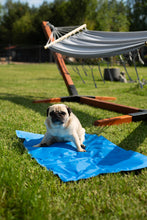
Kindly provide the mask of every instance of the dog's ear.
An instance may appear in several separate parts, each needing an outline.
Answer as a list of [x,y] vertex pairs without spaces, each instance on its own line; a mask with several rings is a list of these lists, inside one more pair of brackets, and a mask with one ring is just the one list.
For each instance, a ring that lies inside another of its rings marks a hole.
[[67,105],[66,107],[69,115],[69,117],[72,111],[71,108],[70,109]]
[[50,107],[48,107],[47,112],[47,118],[48,116],[48,115]]

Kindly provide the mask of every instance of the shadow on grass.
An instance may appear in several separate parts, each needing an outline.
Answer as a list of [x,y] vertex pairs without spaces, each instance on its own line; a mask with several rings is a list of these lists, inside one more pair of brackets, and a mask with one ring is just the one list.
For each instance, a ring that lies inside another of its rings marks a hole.
[[[48,103],[39,103],[33,104],[34,97],[32,96],[27,96],[25,97],[12,94],[2,93],[0,93],[1,97],[0,98],[2,100],[6,100],[25,107],[39,113],[43,116],[46,116],[46,111],[48,106],[52,104]],[[147,136],[147,122],[141,122],[138,127],[134,129],[134,131],[127,136],[123,141],[117,145],[128,150],[133,150],[137,149],[140,145],[140,144],[144,142],[144,141]],[[83,127],[90,126],[91,126],[94,121],[97,120],[97,117],[93,116],[82,111],[80,111],[76,109],[74,109],[74,113],[78,116],[83,126]],[[81,104],[81,108],[83,108],[82,106]],[[42,99],[44,98],[43,96]]]
[[[138,127],[135,128],[133,132],[128,135],[119,145],[119,146],[128,150],[136,150],[144,141],[147,136],[147,122],[141,122]],[[129,147],[126,147],[127,146]]]
[[[39,113],[41,114],[39,115],[46,116],[46,113],[48,106],[52,105],[54,103],[33,103],[34,99],[34,97],[32,96],[26,96],[26,97],[13,94],[1,93],[0,94],[1,95],[0,98],[2,100],[6,100],[16,104],[32,110]],[[90,115],[82,111],[81,111],[74,109],[74,113],[80,118],[81,122],[83,118],[83,124],[82,122],[83,127],[88,125],[91,126],[91,124],[98,118]],[[39,97],[39,99],[46,99],[43,97]],[[81,106],[81,110],[83,108],[82,104]]]
[[[24,106],[24,107],[32,110],[36,112],[38,112],[42,115],[44,116],[46,115],[46,111],[47,107],[49,104],[50,103],[45,104],[44,102],[44,105],[40,105],[39,103],[33,104],[34,98],[33,96],[29,96],[23,97],[25,96],[19,96],[14,94],[0,93],[1,96],[0,97],[1,100],[5,100],[9,101],[18,105]],[[43,96],[42,99],[44,98]]]

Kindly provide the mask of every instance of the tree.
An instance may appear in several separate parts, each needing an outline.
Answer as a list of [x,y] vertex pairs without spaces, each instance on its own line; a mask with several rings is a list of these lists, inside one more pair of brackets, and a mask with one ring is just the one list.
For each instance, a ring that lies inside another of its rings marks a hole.
[[130,22],[130,30],[133,31],[140,31],[147,30],[147,1],[145,0],[129,0],[127,1],[128,13],[128,19]]
[[89,29],[93,29],[95,25],[96,10],[98,1],[96,0],[79,0],[81,1],[73,0],[69,0],[68,3],[68,9],[67,14],[70,19],[71,25],[77,25],[85,23],[87,23],[87,25]]
[[[2,5],[0,3],[0,25],[1,27],[2,17]],[[2,37],[1,33],[2,35],[1,29],[0,27],[0,44],[2,40],[1,39],[1,35]]]
[[13,30],[14,23],[18,20],[23,16],[24,16],[27,11],[29,11],[29,7],[27,3],[24,4],[19,2],[13,3],[12,0],[7,0],[6,4],[4,5],[4,9],[3,13],[4,13],[1,24],[1,28],[2,36],[2,41],[8,44],[9,43],[13,44],[14,33]]
[[31,18],[32,16],[32,23],[33,29],[31,31],[31,37],[30,42],[32,42],[34,44],[40,44],[44,43],[45,38],[46,39],[44,35],[43,31],[41,27],[42,23],[42,21],[47,20],[45,21],[50,21],[51,19],[52,14],[51,7],[51,2],[49,5],[45,0],[39,8],[36,8],[32,9],[33,11]]
[[51,6],[50,4],[51,8],[52,14],[50,18],[50,21],[53,25],[58,26],[65,26],[69,25],[70,21],[68,14],[68,6],[69,2],[65,0],[55,0],[53,4],[52,2]]
[[18,43],[16,44],[20,43],[20,44],[28,42],[26,43],[34,43],[32,38],[31,34],[34,30],[34,28],[32,22],[32,15],[28,12],[26,12],[22,17],[14,22],[12,27],[13,39],[13,43]]
[[98,3],[97,14],[96,21],[96,25],[95,29],[106,31],[128,31],[129,29],[129,23],[127,17],[127,9],[122,0],[121,1],[113,0],[99,0]]
[[2,5],[0,3],[0,22],[1,24],[2,14]]

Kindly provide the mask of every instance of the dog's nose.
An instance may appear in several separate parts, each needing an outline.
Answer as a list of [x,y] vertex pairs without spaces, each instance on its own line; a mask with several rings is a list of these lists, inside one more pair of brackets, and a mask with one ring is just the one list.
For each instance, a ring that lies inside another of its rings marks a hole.
[[52,121],[53,123],[57,123],[60,124],[58,123],[62,124],[63,123],[61,118],[58,116],[54,117],[52,117]]

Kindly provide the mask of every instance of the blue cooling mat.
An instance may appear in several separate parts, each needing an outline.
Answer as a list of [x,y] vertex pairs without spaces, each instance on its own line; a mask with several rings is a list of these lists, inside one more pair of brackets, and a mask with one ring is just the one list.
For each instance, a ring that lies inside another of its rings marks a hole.
[[147,167],[147,156],[141,154],[130,150],[127,151],[117,146],[102,136],[87,134],[86,135],[84,144],[86,145],[86,152],[77,152],[75,145],[71,142],[61,143],[56,143],[49,147],[32,148],[32,146],[40,142],[44,135],[31,133],[17,130],[16,133],[19,138],[24,139],[24,145],[28,152],[39,164],[45,167],[49,170],[53,171],[53,173],[58,175],[61,179],[61,180],[65,182],[70,181],[75,181],[80,179],[84,179],[95,176],[100,174],[109,173],[113,173],[123,171],[130,171]]

